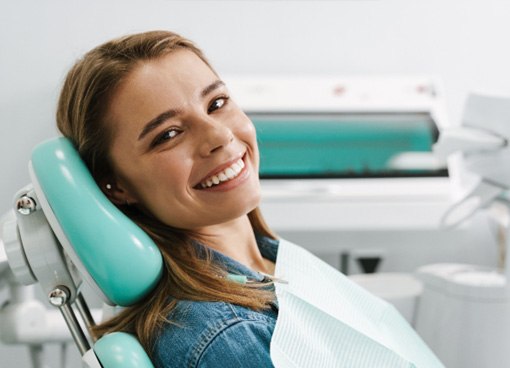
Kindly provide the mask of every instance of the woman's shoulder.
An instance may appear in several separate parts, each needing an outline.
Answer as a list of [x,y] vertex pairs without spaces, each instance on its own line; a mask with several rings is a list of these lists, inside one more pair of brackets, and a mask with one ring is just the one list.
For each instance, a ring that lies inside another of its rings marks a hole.
[[[212,367],[216,366],[224,368],[239,366],[238,356],[249,355],[260,356],[266,363],[270,363],[269,352],[269,345],[277,315],[271,312],[259,312],[243,307],[223,302],[178,301],[175,309],[168,316],[169,323],[165,324],[157,339],[154,351],[155,363],[157,367],[196,367],[207,362],[207,366]],[[259,360],[258,366],[271,366],[267,364],[262,365]]]

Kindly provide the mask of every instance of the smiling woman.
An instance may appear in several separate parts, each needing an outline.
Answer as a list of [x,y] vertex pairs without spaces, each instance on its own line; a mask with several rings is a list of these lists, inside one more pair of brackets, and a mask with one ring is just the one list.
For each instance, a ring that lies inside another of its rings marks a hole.
[[[119,315],[95,328],[97,336],[112,331],[128,331],[136,334],[158,367],[208,366],[213,367],[272,367],[269,348],[278,310],[273,287],[267,276],[274,272],[278,241],[265,223],[258,208],[260,197],[258,148],[253,124],[230,97],[227,87],[211,67],[199,49],[188,40],[172,32],[157,31],[132,35],[103,44],[86,54],[69,72],[62,90],[57,113],[59,130],[74,143],[100,187],[110,200],[147,232],[159,246],[165,262],[164,274],[155,290],[139,304],[123,310]],[[247,283],[236,282],[230,275],[241,275]]]

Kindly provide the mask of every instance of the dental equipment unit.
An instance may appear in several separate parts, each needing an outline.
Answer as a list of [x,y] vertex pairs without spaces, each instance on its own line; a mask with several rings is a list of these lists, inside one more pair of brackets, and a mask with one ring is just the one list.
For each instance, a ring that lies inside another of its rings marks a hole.
[[490,267],[473,264],[454,263],[426,265],[418,270],[417,275],[425,287],[416,312],[416,329],[447,367],[457,368],[502,367],[510,366],[510,274],[508,245],[510,202],[508,191],[510,187],[510,147],[508,143],[510,138],[510,98],[503,98],[472,94],[467,100],[461,126],[448,128],[442,131],[434,150],[441,156],[445,158],[452,154],[460,155],[462,169],[471,183],[471,188],[446,211],[442,219],[443,226],[449,228],[465,223],[478,211],[491,213],[493,220],[493,237],[498,237],[502,248],[503,262],[497,267]]
[[[449,206],[455,189],[444,161],[438,160],[431,150],[441,128],[449,125],[445,110],[445,99],[441,82],[437,78],[424,76],[375,76],[365,77],[321,76],[298,77],[232,76],[225,80],[234,98],[252,119],[257,130],[261,155],[262,209],[269,224],[282,236],[304,246],[347,274],[381,271],[386,272],[411,272],[424,264],[453,260],[452,254],[466,255],[465,262],[473,257],[485,264],[490,263],[486,251],[474,245],[488,230],[483,218],[475,226],[447,232],[439,228],[440,219]],[[461,252],[460,242],[468,245]]]

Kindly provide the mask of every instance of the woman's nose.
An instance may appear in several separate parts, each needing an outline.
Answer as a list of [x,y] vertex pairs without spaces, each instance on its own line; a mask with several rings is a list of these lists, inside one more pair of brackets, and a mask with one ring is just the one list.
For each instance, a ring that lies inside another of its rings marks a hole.
[[199,128],[202,134],[200,134],[202,137],[200,145],[200,154],[205,157],[210,155],[220,150],[225,147],[229,144],[234,140],[234,135],[230,128],[224,124],[217,122],[213,121],[204,122]]

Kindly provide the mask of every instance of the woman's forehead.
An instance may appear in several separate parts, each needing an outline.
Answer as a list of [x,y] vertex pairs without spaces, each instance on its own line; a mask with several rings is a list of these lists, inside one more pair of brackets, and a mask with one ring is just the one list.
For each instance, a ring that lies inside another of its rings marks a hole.
[[122,106],[123,111],[127,108],[136,110],[143,106],[135,105],[145,100],[144,104],[157,101],[162,98],[170,99],[168,103],[173,99],[177,99],[184,94],[189,97],[193,96],[198,99],[201,89],[218,79],[216,75],[204,61],[191,51],[185,50],[178,50],[158,58],[139,63],[119,85],[112,96],[109,114],[116,114],[116,107]]
[[182,110],[195,103],[201,103],[204,89],[219,79],[208,65],[192,51],[184,50],[178,50],[158,58],[142,62],[121,82],[111,97],[106,119],[116,132],[120,124],[126,133],[129,128],[140,130],[140,125],[145,124],[156,116],[167,110]]
[[199,88],[205,83],[210,83],[211,79],[217,79],[217,77],[208,65],[198,56],[194,52],[185,49],[175,51],[155,59],[148,60],[141,63],[128,75],[127,79],[128,83],[150,87],[161,86],[166,86],[169,82],[176,86],[194,88]]

